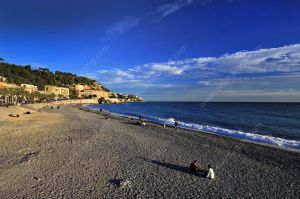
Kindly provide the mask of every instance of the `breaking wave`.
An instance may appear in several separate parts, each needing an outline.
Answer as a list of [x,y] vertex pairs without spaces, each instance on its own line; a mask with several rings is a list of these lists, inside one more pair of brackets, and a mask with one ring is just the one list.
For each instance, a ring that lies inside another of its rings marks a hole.
[[[185,129],[202,132],[230,137],[236,138],[242,140],[258,143],[271,145],[281,147],[281,148],[292,149],[300,150],[300,141],[294,140],[290,140],[282,138],[275,137],[267,135],[261,135],[251,132],[245,132],[241,131],[233,130],[217,127],[205,125],[196,124],[192,123],[186,123],[181,121],[177,121],[178,123],[178,127]],[[174,126],[175,122],[175,118],[167,118],[169,119],[164,118],[149,116],[145,116],[145,120],[149,122],[158,123],[163,125],[167,125]],[[126,114],[116,113],[112,112],[113,115],[123,117],[127,117],[131,116],[134,119],[138,119],[138,117],[136,116],[132,116],[134,114]],[[96,111],[100,110],[99,109],[92,106],[86,105],[83,106],[87,108]],[[110,112],[104,109],[103,108],[103,112],[108,112],[106,113]]]

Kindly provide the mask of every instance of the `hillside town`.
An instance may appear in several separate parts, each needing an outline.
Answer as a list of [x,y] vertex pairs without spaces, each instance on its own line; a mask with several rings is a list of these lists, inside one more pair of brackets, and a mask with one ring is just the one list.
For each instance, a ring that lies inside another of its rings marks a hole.
[[[14,105],[20,103],[31,103],[52,101],[56,100],[79,99],[97,99],[99,103],[106,103],[110,104],[115,103],[138,102],[143,101],[142,97],[137,96],[118,93],[111,92],[106,89],[100,84],[95,82],[93,85],[86,85],[82,83],[70,86],[71,87],[61,87],[53,85],[45,85],[43,90],[39,90],[38,86],[30,84],[20,84],[20,85],[9,83],[6,77],[0,76],[0,105]],[[72,90],[72,96],[70,95]]]

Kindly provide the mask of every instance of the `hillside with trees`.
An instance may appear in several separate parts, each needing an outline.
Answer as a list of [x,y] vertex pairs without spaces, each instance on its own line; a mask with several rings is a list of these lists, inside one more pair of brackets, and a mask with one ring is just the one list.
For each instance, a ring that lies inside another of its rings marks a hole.
[[[29,84],[36,85],[39,90],[44,90],[45,85],[52,85],[64,87],[71,87],[77,84],[81,83],[87,85],[93,85],[97,82],[86,77],[78,76],[74,74],[66,72],[57,71],[53,72],[46,68],[40,68],[34,69],[29,65],[22,66],[13,64],[5,63],[4,59],[0,58],[0,76],[6,77],[9,83],[18,84],[16,85],[25,84]],[[108,89],[104,88],[103,89],[108,91]]]

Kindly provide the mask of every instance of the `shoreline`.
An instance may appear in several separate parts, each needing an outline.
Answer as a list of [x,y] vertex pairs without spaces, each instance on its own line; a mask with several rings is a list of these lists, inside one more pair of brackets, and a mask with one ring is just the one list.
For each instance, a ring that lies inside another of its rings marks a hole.
[[[113,116],[106,120],[105,114],[94,114],[90,111],[71,105],[64,105],[57,109],[46,108],[40,112],[34,112],[29,115],[22,115],[18,118],[10,118],[0,123],[0,198],[118,198],[233,198],[296,198],[300,192],[300,179],[294,176],[300,175],[300,154],[296,152],[245,142],[227,137],[204,133],[193,133],[189,130],[181,129],[164,128],[160,125],[152,123],[146,126],[138,126],[130,119]],[[206,170],[206,164],[211,163],[216,175],[215,180],[210,180],[199,174],[190,173],[189,164],[195,159],[199,160],[200,168]],[[12,107],[8,109],[1,108],[0,114],[9,111],[24,111],[19,107]],[[121,187],[116,183],[122,180],[130,181],[129,187]]]
[[[260,145],[270,147],[287,151],[291,151],[293,152],[300,153],[300,149],[296,148],[289,147],[285,146],[282,146],[278,144],[273,144],[262,142],[252,140],[242,139],[232,136],[224,135],[206,131],[193,129],[192,129],[179,126],[177,128],[185,130],[190,131],[193,133],[203,133],[216,136],[220,136],[226,138],[232,139],[243,142]],[[134,121],[135,120],[138,120],[138,118],[135,118],[129,115],[122,115],[117,113],[113,113],[112,111],[111,115],[108,110],[103,109],[103,113],[100,112],[100,111],[89,108],[90,107],[87,106],[91,104],[83,104],[79,106],[80,109],[92,112],[98,114],[108,114],[117,118],[121,118],[130,119],[127,117],[132,117]],[[145,120],[146,122],[158,125],[162,127],[165,125],[168,128],[174,128],[174,126],[168,124],[164,124],[157,121]],[[264,134],[263,136],[272,138],[281,139],[285,141],[298,141],[296,140],[287,140],[282,138],[266,136]]]

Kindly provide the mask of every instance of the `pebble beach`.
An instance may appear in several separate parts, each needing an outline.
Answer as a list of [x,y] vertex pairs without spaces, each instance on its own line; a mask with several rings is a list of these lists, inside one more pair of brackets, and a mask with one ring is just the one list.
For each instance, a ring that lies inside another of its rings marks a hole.
[[[0,108],[0,198],[298,198],[300,194],[300,153],[242,141],[236,139],[187,130],[167,127],[152,123],[145,126],[137,126],[133,120],[108,115],[108,120],[105,113],[95,113],[81,109],[73,105],[65,105],[57,109],[46,108],[38,112],[22,107]],[[211,180],[204,177],[204,175],[190,173],[189,164],[194,160],[198,160],[201,169],[206,170],[209,162],[216,173],[215,179]],[[9,113],[20,114],[19,118],[8,118]],[[30,110],[32,114],[24,115],[25,110]]]

